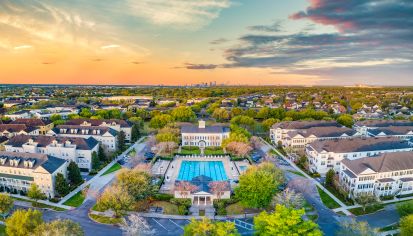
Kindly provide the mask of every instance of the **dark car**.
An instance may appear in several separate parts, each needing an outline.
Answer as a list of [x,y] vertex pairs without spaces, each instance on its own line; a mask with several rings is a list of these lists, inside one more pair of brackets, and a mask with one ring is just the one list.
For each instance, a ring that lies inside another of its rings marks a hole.
[[155,155],[155,153],[151,152],[146,152],[144,155],[145,158],[153,158]]
[[261,155],[257,153],[253,153],[251,156],[251,157],[254,162],[258,162],[262,157]]
[[287,183],[282,183],[284,184],[280,184],[278,187],[279,192],[280,191],[284,191],[286,189],[287,185]]

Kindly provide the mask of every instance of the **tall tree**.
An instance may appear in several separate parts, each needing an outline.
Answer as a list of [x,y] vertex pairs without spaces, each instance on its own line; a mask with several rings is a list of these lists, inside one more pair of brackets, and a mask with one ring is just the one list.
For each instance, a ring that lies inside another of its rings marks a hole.
[[94,151],[92,154],[92,170],[98,170],[100,167],[101,163],[96,152]]
[[159,129],[165,127],[165,126],[173,121],[173,117],[171,115],[165,114],[160,114],[162,115],[157,115],[152,118],[149,123],[149,127],[156,129]]
[[8,195],[1,193],[0,194],[0,214],[5,214],[10,212],[10,211],[13,207],[14,202],[13,198],[12,198]]
[[248,144],[243,142],[231,142],[227,144],[226,149],[228,151],[233,154],[237,156],[244,157],[249,153],[252,151],[252,147]]
[[369,193],[360,193],[355,199],[356,202],[362,206],[363,212],[365,212],[367,207],[372,205],[378,202],[377,201],[376,197],[373,194]]
[[305,201],[303,195],[294,191],[294,190],[287,188],[285,190],[277,194],[274,198],[274,205],[278,205],[276,204],[287,206],[285,207],[299,209],[303,207]]
[[189,107],[184,106],[180,106],[172,110],[171,115],[174,119],[174,120],[184,122],[189,122],[195,120],[196,116],[195,112]]
[[43,223],[42,214],[40,211],[31,209],[26,210],[18,209],[6,220],[5,224],[6,226],[6,234],[9,236],[24,236],[31,235],[39,225]]
[[104,163],[108,162],[108,159],[106,154],[104,150],[102,145],[99,145],[98,153],[98,157],[101,162]]
[[63,236],[83,236],[84,234],[82,227],[77,223],[71,220],[67,219],[63,220],[64,219],[57,219],[59,220],[55,220],[48,223],[44,223],[38,226],[31,235],[38,236],[50,236],[54,235]]
[[340,229],[337,233],[337,236],[376,236],[378,232],[378,230],[370,227],[367,222],[360,221],[360,222],[357,221],[353,219],[349,221],[341,221],[340,224]]
[[27,196],[30,198],[34,199],[36,202],[41,199],[45,199],[46,197],[45,195],[38,186],[37,184],[33,183],[32,183],[27,193]]
[[119,186],[137,200],[145,199],[145,198],[153,193],[153,188],[151,184],[151,179],[150,175],[146,172],[142,171],[138,169],[131,170],[121,170],[117,177],[117,182]]
[[118,150],[120,151],[124,151],[126,148],[125,142],[125,138],[126,136],[124,131],[120,131],[118,134],[117,140],[118,144]]
[[209,185],[210,191],[213,193],[217,196],[217,199],[221,199],[221,198],[225,192],[230,190],[229,183],[225,181],[213,181],[215,182],[210,182]]
[[396,204],[396,208],[400,216],[403,217],[408,215],[413,214],[413,200],[410,200],[408,201]]
[[281,205],[276,205],[274,213],[268,213],[265,211],[254,217],[254,224],[255,234],[261,236],[286,235],[303,235],[320,236],[323,234],[319,229],[317,224],[310,220],[303,220],[303,216],[305,212],[304,208],[299,210]]
[[245,171],[239,178],[239,183],[235,190],[235,197],[240,200],[240,202],[243,206],[248,207],[260,208],[267,207],[270,203],[276,191],[278,185],[284,181],[284,177],[282,171],[277,168],[271,163],[263,163],[257,166],[252,166]]
[[107,210],[109,209],[113,210],[118,217],[120,216],[126,211],[130,209],[133,203],[133,197],[129,195],[129,193],[120,187],[121,186],[114,186],[108,187],[99,198],[97,202],[98,207],[101,209]]
[[70,188],[69,185],[66,180],[63,174],[59,173],[58,173],[55,178],[55,189],[56,191],[60,196],[64,196],[70,192]]
[[68,178],[71,184],[76,185],[77,185],[83,182],[83,179],[81,175],[80,170],[78,166],[75,162],[71,161],[68,166],[67,171],[68,169]]
[[403,236],[409,236],[413,235],[413,214],[406,216],[401,219],[400,222],[400,235]]
[[230,222],[218,222],[220,221],[213,222],[209,219],[205,217],[200,220],[198,220],[192,219],[191,222],[184,227],[184,236],[207,236],[211,235],[218,236],[236,236],[240,235],[237,230],[234,223]]
[[140,137],[140,130],[138,125],[137,124],[133,124],[132,126],[131,133],[131,140],[132,142],[136,142]]
[[351,128],[352,128],[353,124],[354,124],[353,117],[351,115],[347,114],[342,114],[344,115],[340,115],[337,119],[337,122],[344,126]]
[[121,228],[125,236],[139,236],[154,235],[155,232],[143,217],[141,217],[135,214],[132,214],[128,216],[127,220],[124,219],[122,225],[121,223]]
[[334,181],[335,173],[333,169],[331,169],[326,173],[325,184],[327,186],[333,187],[334,183]]

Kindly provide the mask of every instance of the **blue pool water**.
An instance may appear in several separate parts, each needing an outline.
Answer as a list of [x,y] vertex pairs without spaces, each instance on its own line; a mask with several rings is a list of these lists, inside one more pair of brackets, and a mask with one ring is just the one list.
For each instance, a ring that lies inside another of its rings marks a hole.
[[222,161],[182,161],[179,173],[177,180],[186,181],[191,181],[195,177],[202,175],[208,176],[214,181],[224,181],[228,179],[223,165]]

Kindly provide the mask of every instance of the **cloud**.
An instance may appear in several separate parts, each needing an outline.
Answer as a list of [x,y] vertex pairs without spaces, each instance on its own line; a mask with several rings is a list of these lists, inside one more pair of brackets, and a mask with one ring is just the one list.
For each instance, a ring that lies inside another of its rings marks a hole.
[[30,45],[19,45],[21,46],[16,46],[12,49],[17,50],[21,50],[30,49],[34,47]]
[[247,29],[253,31],[270,32],[281,32],[282,30],[282,21],[277,21],[270,25],[256,25],[247,27]]
[[228,42],[229,42],[229,40],[225,38],[220,38],[216,39],[210,42],[210,44],[217,45],[222,44]]
[[[397,74],[401,65],[413,72],[413,22],[413,2],[405,0],[367,1],[350,0],[342,1],[312,0],[310,6],[304,11],[293,14],[290,18],[294,20],[310,20],[316,27],[320,25],[329,25],[336,28],[336,32],[322,33],[306,29],[298,33],[282,34],[270,30],[281,26],[268,25],[248,27],[252,31],[239,38],[239,43],[225,50],[224,55],[228,62],[222,67],[249,67],[268,68],[290,72],[325,76],[329,74],[338,75],[334,72],[349,73],[347,69],[357,68],[357,72],[362,73],[363,69],[374,68],[381,72],[384,68]],[[379,74],[371,74],[372,78],[382,76]]]
[[188,63],[184,63],[186,64],[182,67],[174,67],[177,68],[184,68],[194,70],[210,70],[215,69],[219,66],[215,64],[198,64]]
[[211,21],[218,17],[221,10],[230,7],[230,0],[199,0],[195,1],[179,0],[141,0],[137,1],[133,0],[129,0],[128,3],[131,10],[131,14],[145,19],[155,25],[168,26],[183,26],[197,29],[207,24]]
[[100,48],[103,50],[111,49],[116,48],[120,48],[120,45],[115,44],[111,44],[109,45],[101,46]]

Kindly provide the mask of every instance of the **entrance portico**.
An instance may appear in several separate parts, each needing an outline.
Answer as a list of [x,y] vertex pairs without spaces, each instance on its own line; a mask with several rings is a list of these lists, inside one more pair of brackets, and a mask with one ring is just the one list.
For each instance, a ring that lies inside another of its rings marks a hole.
[[200,192],[193,195],[193,197],[192,204],[195,205],[202,206],[202,205],[206,206],[208,205],[212,205],[213,201],[212,200],[212,195],[205,192]]

